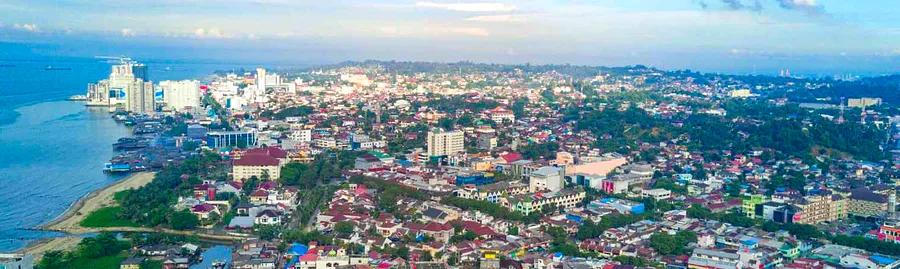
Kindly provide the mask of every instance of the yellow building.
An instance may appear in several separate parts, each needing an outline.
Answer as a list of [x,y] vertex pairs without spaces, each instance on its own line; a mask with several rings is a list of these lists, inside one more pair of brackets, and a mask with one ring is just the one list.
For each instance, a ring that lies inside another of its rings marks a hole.
[[847,200],[838,195],[818,195],[814,196],[806,196],[802,199],[794,204],[799,210],[794,217],[794,222],[801,224],[817,224],[823,222],[828,222],[846,218],[848,210]]

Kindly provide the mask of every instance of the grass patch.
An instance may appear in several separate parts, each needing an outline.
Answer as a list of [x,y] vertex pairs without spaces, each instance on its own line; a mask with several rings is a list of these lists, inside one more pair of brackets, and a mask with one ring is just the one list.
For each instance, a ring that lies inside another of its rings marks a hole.
[[76,269],[86,268],[105,269],[116,269],[120,268],[120,265],[127,257],[125,253],[120,253],[122,254],[112,256],[108,256],[96,258],[79,258],[75,259],[68,263],[67,268]]
[[120,206],[113,206],[111,207],[105,207],[92,212],[79,223],[82,227],[96,228],[101,227],[139,227],[139,225],[129,220],[119,218],[118,216],[122,209]]

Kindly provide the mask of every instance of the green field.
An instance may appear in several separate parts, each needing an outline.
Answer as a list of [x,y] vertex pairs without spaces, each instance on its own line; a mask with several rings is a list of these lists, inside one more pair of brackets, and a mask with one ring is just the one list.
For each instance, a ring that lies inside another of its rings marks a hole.
[[125,253],[122,254],[91,259],[85,258],[79,258],[72,261],[68,263],[68,268],[75,269],[82,269],[86,268],[99,269],[115,269],[120,268],[120,265],[127,257]]
[[130,220],[120,219],[118,215],[122,208],[118,206],[111,207],[105,207],[90,213],[87,217],[80,222],[81,227],[90,227],[94,228],[105,227],[138,227],[140,226]]

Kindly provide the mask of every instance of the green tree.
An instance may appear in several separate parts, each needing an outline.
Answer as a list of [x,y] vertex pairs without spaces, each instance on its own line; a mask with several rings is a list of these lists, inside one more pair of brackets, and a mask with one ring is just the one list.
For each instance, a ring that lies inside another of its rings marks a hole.
[[338,236],[343,237],[347,237],[351,235],[354,231],[354,226],[351,222],[345,221],[340,221],[342,222],[337,222],[334,226],[334,231]]
[[196,228],[199,224],[199,220],[197,216],[186,210],[173,212],[169,218],[169,224],[171,228],[178,230],[190,230]]

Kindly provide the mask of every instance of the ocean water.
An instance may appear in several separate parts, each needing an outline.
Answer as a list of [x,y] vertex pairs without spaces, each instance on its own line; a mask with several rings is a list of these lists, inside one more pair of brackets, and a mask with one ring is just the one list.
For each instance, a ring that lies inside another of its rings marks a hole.
[[[82,103],[63,100],[71,95],[84,94],[87,83],[108,77],[110,64],[94,59],[36,59],[34,60],[0,61],[0,252],[14,251],[34,240],[59,235],[55,233],[30,230],[59,216],[73,203],[88,193],[119,180],[122,176],[112,176],[102,173],[102,166],[113,154],[111,144],[121,137],[129,136],[129,128],[114,122],[104,108],[86,108]],[[235,66],[223,64],[185,63],[156,63],[148,62],[149,76],[154,80],[200,78],[218,70],[229,70]],[[47,66],[70,69],[49,71],[43,69]]]

